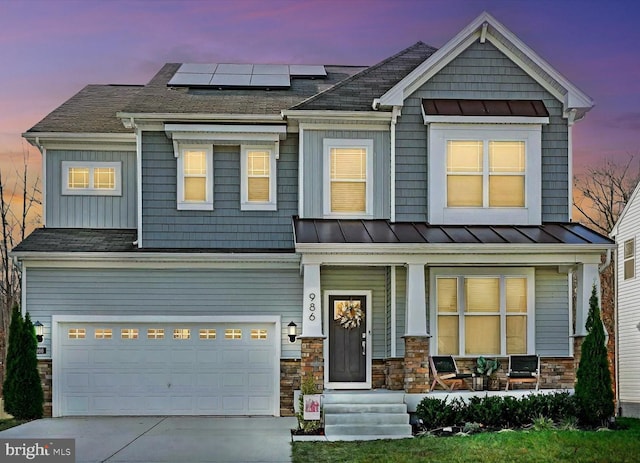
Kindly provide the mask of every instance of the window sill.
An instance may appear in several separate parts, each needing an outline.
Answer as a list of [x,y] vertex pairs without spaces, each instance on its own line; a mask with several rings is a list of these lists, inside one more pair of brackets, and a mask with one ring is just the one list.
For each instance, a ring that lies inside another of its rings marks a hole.
[[241,211],[277,211],[277,204],[273,203],[255,203],[257,204],[249,203],[245,203],[241,204]]
[[194,210],[209,211],[213,211],[213,204],[211,203],[178,203],[177,206],[177,210]]

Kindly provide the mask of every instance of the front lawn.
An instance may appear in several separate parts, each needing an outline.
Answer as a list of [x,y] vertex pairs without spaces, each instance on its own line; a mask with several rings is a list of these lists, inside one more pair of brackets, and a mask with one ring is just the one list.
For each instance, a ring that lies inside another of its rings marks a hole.
[[27,422],[27,420],[18,420],[11,418],[9,419],[0,419],[0,431],[2,431],[22,424]]
[[365,463],[433,462],[470,463],[537,462],[541,463],[554,462],[578,463],[583,462],[613,463],[634,462],[639,461],[640,449],[640,420],[619,417],[618,424],[630,426],[626,430],[580,431],[575,430],[515,431],[476,434],[468,436],[440,437],[418,437],[411,439],[355,442],[294,442],[292,451],[293,463],[322,462],[360,462]]

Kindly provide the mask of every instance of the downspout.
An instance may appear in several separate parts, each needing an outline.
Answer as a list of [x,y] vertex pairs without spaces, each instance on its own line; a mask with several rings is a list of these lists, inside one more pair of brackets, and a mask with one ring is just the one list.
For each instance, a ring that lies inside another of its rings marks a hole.
[[138,248],[142,248],[143,244],[142,239],[142,195],[142,133],[139,128],[135,127],[135,123],[133,118],[131,118],[131,124],[135,131],[136,137],[136,182],[137,204],[137,240],[134,242]]
[[37,148],[41,153],[42,157],[42,180],[41,178],[42,190],[41,202],[42,210],[42,225],[46,228],[46,189],[47,185],[46,180],[47,176],[46,161],[46,149],[40,142],[39,137],[35,137],[35,144]]
[[401,109],[397,106],[393,106],[392,115],[390,126],[390,179],[390,201],[391,205],[390,212],[390,219],[392,223],[396,221],[396,146],[396,127],[397,119],[401,114]]
[[573,200],[573,144],[572,127],[576,120],[576,115],[577,111],[574,109],[568,113],[567,121],[568,119],[568,158],[568,201],[568,221],[572,222]]

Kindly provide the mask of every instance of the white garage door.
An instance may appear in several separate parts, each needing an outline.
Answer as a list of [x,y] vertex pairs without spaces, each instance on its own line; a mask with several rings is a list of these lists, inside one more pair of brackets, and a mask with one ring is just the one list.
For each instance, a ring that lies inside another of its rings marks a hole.
[[137,323],[61,323],[58,330],[60,354],[57,358],[58,365],[53,366],[59,389],[59,415],[274,415],[277,397],[276,343],[280,342],[273,323],[175,323],[157,324]]

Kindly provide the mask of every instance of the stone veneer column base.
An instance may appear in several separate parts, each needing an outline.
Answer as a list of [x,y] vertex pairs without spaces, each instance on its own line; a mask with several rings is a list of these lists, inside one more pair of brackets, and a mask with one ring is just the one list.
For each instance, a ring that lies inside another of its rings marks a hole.
[[280,359],[280,416],[295,416],[294,405],[294,391],[300,389],[300,359]]
[[428,362],[429,352],[429,336],[404,336],[405,345],[404,368],[404,390],[408,393],[425,393],[429,392],[429,366]]
[[313,377],[317,392],[323,391],[324,387],[324,337],[300,337],[301,343],[300,381],[302,384],[308,375]]
[[52,359],[44,359],[42,360],[38,360],[37,366],[41,379],[44,395],[44,403],[43,407],[44,411],[44,417],[52,417]]
[[581,357],[581,351],[582,345],[586,336],[582,336],[575,335],[573,336],[574,354],[574,369],[576,373],[578,369]]

